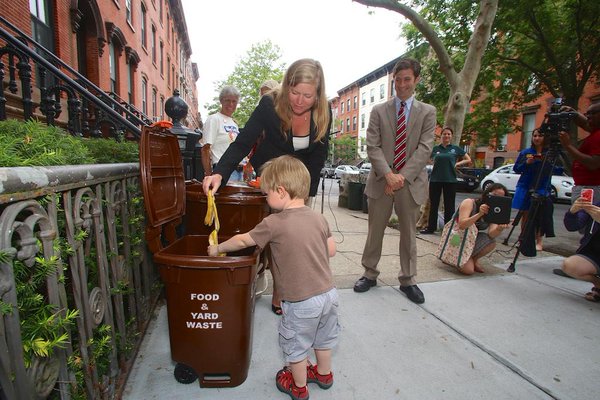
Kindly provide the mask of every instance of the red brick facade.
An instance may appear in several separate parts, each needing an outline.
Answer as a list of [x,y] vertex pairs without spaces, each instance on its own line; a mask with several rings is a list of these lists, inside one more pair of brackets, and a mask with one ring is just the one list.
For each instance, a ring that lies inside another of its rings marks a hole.
[[[130,98],[129,81],[131,75],[131,104],[153,119],[169,118],[164,114],[164,103],[177,88],[189,107],[188,117],[184,124],[192,129],[202,126],[198,110],[196,84],[198,77],[197,67],[190,62],[191,48],[181,1],[176,0],[38,0],[38,4],[45,3],[50,9],[55,54],[72,67],[85,75],[88,79],[107,92],[113,91],[128,103]],[[0,1],[0,14],[30,36],[32,31],[32,17],[27,0]],[[114,87],[112,83],[110,64],[111,45],[114,49],[115,66]],[[142,38],[142,21],[145,21],[145,47]],[[146,82],[146,95],[143,97],[143,78]],[[130,13],[127,9],[127,4],[131,4]]]

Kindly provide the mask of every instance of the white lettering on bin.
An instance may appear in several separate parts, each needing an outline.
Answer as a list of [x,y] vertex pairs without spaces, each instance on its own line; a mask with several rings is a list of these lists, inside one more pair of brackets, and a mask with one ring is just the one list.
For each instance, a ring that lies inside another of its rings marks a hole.
[[208,301],[218,301],[220,297],[219,294],[211,294],[195,293],[191,293],[191,300]]
[[187,328],[192,329],[222,329],[222,322],[203,322],[187,321],[186,324]]
[[219,316],[218,313],[199,313],[191,312],[192,319],[199,319],[210,320],[214,320],[218,319]]

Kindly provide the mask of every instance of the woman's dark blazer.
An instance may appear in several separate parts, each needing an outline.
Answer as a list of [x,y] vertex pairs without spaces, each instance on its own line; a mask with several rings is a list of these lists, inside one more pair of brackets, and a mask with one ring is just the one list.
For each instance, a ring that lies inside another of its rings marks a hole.
[[[311,176],[311,182],[309,195],[313,197],[317,193],[321,170],[327,157],[329,134],[315,143],[316,131],[311,112],[310,137],[309,148],[294,151],[291,131],[282,136],[280,119],[275,111],[273,97],[269,95],[264,95],[250,117],[247,123],[235,140],[230,145],[219,161],[213,172],[222,176],[225,183],[243,158],[248,155],[264,130],[265,136],[261,140],[254,154],[250,160],[252,165],[259,175],[261,166],[272,158],[287,154],[295,156],[305,164]],[[327,131],[329,133],[331,126],[331,110]]]

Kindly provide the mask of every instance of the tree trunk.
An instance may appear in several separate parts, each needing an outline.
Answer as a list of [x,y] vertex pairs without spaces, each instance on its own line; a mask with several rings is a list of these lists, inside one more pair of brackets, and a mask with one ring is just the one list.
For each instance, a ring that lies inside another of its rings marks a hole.
[[473,88],[481,68],[481,61],[491,33],[492,26],[498,7],[498,0],[480,0],[480,10],[473,27],[473,33],[468,43],[464,65],[462,71],[456,71],[449,53],[431,24],[410,7],[397,0],[353,0],[356,2],[368,6],[382,8],[397,12],[410,20],[426,39],[435,53],[440,64],[440,69],[449,81],[450,95],[446,105],[444,115],[445,121],[443,126],[449,126],[454,130],[453,143],[459,143],[463,129],[465,116],[468,109]]

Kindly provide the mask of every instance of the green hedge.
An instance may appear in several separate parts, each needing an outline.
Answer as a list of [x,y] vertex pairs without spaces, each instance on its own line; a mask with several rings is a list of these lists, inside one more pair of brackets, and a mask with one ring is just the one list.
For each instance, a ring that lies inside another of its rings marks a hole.
[[138,143],[125,141],[120,142],[110,139],[90,139],[73,137],[59,127],[49,126],[37,121],[0,120],[0,167],[35,166],[68,165],[104,163],[138,162]]

